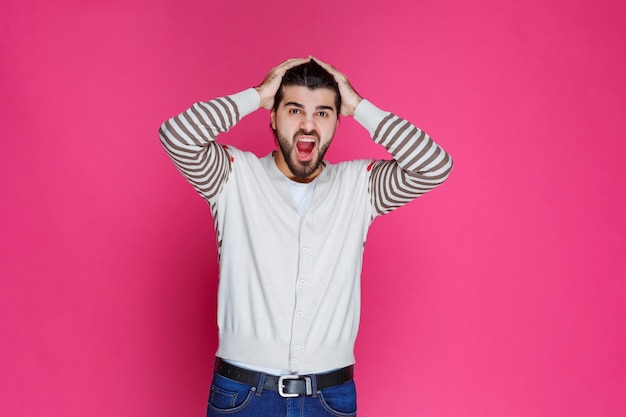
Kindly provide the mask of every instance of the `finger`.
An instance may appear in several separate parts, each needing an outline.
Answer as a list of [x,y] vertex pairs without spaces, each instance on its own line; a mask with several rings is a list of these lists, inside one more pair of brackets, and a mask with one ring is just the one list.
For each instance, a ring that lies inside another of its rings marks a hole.
[[274,81],[277,77],[281,79],[288,70],[294,67],[306,63],[311,59],[305,58],[292,58],[283,62],[270,70],[266,77],[264,81],[266,83]]
[[347,76],[332,65],[325,62],[315,57],[310,57],[333,76],[335,80],[341,88],[345,86],[352,88],[349,81]]
[[274,67],[266,76],[261,84],[256,88],[261,97],[260,106],[269,110],[273,105],[273,98],[281,83],[283,77],[288,70],[294,67],[310,61],[310,58],[291,58]]
[[277,67],[282,69],[286,71],[287,70],[294,67],[305,63],[311,60],[309,59],[311,58],[292,58],[285,61]]

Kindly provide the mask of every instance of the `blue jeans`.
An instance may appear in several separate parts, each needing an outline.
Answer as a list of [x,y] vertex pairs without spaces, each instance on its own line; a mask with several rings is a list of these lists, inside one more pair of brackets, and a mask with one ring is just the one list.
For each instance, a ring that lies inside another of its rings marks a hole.
[[262,388],[262,382],[256,388],[215,374],[212,383],[207,412],[207,417],[229,416],[236,417],[351,417],[356,416],[356,393],[354,381],[350,381],[340,385],[321,390],[310,396],[301,396],[293,398],[283,398],[276,392]]

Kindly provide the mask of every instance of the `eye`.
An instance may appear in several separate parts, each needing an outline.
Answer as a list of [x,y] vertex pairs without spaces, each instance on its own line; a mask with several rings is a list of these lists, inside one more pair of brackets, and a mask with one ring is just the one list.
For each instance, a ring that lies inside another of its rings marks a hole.
[[329,114],[325,111],[322,111],[318,112],[318,115],[321,117],[327,117],[328,115]]
[[300,113],[300,109],[296,108],[293,108],[289,110],[289,113],[294,114],[298,114]]

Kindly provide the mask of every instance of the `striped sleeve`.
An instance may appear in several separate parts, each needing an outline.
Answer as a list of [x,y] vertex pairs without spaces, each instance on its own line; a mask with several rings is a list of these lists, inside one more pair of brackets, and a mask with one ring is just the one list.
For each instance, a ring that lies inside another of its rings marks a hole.
[[367,122],[360,121],[369,130],[375,142],[385,147],[394,159],[376,161],[371,168],[370,177],[370,185],[371,202],[376,214],[386,214],[398,208],[442,184],[450,174],[453,165],[451,157],[423,131],[407,121],[392,114],[383,112],[375,107],[371,103],[365,102],[359,119],[367,118]]
[[159,136],[162,144],[175,165],[202,197],[210,201],[216,197],[227,180],[232,165],[228,151],[215,140],[218,135],[227,131],[231,128],[244,116],[258,108],[258,95],[253,89],[249,89],[235,95],[214,99],[208,102],[198,102],[184,112],[164,122],[159,129]]

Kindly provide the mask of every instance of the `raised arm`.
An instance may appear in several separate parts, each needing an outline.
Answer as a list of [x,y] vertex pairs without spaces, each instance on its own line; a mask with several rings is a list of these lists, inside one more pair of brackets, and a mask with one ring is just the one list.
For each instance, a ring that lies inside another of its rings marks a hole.
[[315,58],[313,58],[336,78],[342,97],[342,114],[352,116],[367,129],[375,142],[385,147],[394,159],[386,161],[377,161],[371,166],[370,183],[371,203],[376,213],[385,214],[394,210],[440,185],[446,180],[450,173],[453,165],[451,157],[424,132],[409,122],[390,113],[382,111],[366,100],[359,96],[349,82],[346,76],[330,65]]
[[159,131],[161,141],[166,151],[176,166],[202,197],[210,201],[220,192],[230,173],[231,161],[228,151],[216,141],[218,135],[228,131],[243,117],[261,107],[271,109],[275,94],[286,70],[309,60],[297,58],[288,60],[271,70],[260,85],[229,96],[214,99],[207,102],[198,102],[184,112],[164,122]]
[[258,99],[253,96],[257,94],[252,90],[247,90],[238,95],[213,99],[208,102],[198,102],[184,112],[168,120],[162,124],[158,134],[166,151],[178,169],[187,179],[201,196],[210,202],[221,189],[228,177],[231,162],[228,153],[215,139],[219,134],[227,131],[241,119],[241,112],[235,100],[239,99],[240,103],[252,103],[256,100],[258,107]]
[[[372,167],[370,175],[370,187],[373,207],[378,214],[385,214],[394,210],[442,184],[450,174],[453,165],[451,157],[423,131],[407,121],[389,113],[378,124],[372,135],[375,142],[385,147],[393,157],[394,160],[376,161]],[[380,112],[367,101],[359,111],[357,119],[361,118],[361,110],[365,113]]]

